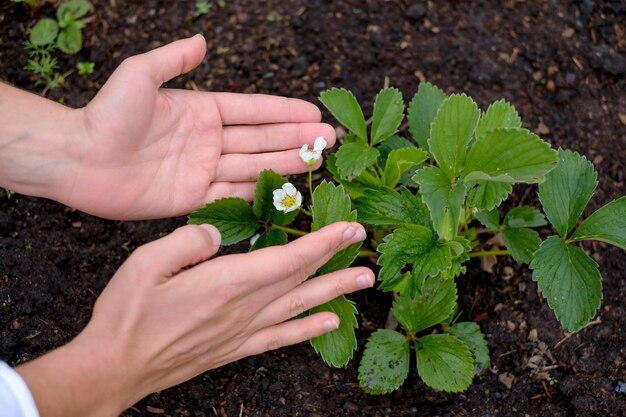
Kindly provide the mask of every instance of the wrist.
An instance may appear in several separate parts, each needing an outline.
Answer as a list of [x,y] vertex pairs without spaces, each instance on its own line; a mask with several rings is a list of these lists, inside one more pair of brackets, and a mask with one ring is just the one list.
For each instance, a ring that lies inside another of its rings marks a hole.
[[0,113],[2,117],[0,125],[0,186],[24,194],[64,201],[71,192],[72,184],[67,181],[75,178],[77,166],[75,147],[83,129],[82,110],[76,110],[28,92],[0,83]]
[[124,374],[126,366],[104,343],[94,343],[84,340],[80,336],[74,341],[32,361],[19,366],[15,369],[27,384],[30,390],[41,417],[106,416],[118,416],[138,399],[131,395],[136,389],[133,385],[133,379]]

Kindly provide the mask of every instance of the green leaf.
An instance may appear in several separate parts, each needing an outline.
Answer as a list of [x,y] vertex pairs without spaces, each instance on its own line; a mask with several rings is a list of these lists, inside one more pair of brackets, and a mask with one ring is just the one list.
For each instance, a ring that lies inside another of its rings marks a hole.
[[81,26],[76,24],[70,24],[59,33],[57,40],[57,47],[63,52],[70,55],[78,53],[82,47],[82,35]]
[[572,240],[578,241],[581,240],[597,240],[609,243],[622,249],[626,250],[626,196],[611,202],[602,207],[588,217],[578,228],[572,236]]
[[520,227],[515,227],[502,230],[502,235],[504,242],[512,257],[519,263],[528,264],[532,261],[533,255],[539,248],[541,243],[541,239],[536,231],[528,228]]
[[559,236],[551,236],[542,243],[530,265],[533,270],[532,277],[537,283],[540,290],[555,313],[557,318],[563,327],[569,331],[576,331],[583,327],[593,317],[600,306],[602,295],[601,277],[596,263],[578,247],[566,244]]
[[408,339],[403,335],[393,330],[379,329],[371,335],[367,343],[359,368],[359,384],[368,394],[377,395],[389,393],[400,387],[406,379],[408,375],[410,359],[410,348]]
[[404,266],[423,253],[429,250],[432,245],[432,241],[433,237],[430,229],[419,225],[403,225],[384,238],[382,243],[378,246],[377,250],[381,255],[376,263],[382,267],[377,278],[382,282],[380,289],[386,291],[392,290],[402,279],[401,271]]
[[313,204],[311,208],[312,220],[312,231],[318,230],[325,226],[341,221],[356,221],[357,215],[356,211],[352,210],[350,198],[346,193],[342,185],[337,186],[324,180],[315,189],[313,193]]
[[298,214],[297,210],[288,213],[275,209],[273,202],[273,191],[282,187],[288,181],[283,177],[271,170],[265,170],[260,173],[256,186],[253,207],[254,214],[261,219],[269,221],[275,224],[284,226],[290,224]]
[[336,156],[336,164],[338,172],[341,178],[349,180],[352,180],[361,174],[365,169],[374,164],[379,155],[378,149],[372,148],[359,142],[352,143],[343,144],[335,154]]
[[491,104],[488,109],[479,121],[476,130],[476,137],[484,137],[487,131],[499,128],[521,128],[521,119],[514,107],[503,99]]
[[450,180],[454,179],[463,167],[468,147],[480,116],[480,111],[474,101],[465,94],[453,94],[444,100],[432,122],[429,143],[430,150],[442,171]]
[[394,134],[398,129],[404,115],[404,104],[401,92],[397,88],[389,87],[380,91],[376,97],[374,107],[371,131],[371,146],[383,141]]
[[333,175],[333,179],[344,187],[344,188],[353,199],[361,196],[366,189],[380,187],[382,184],[380,180],[369,173],[365,171],[352,180],[347,180],[340,177],[336,164],[336,154],[329,154],[326,159],[326,166],[328,171]]
[[[313,195],[313,206],[311,207],[312,219],[311,231],[315,231],[327,225],[341,221],[356,221],[357,216],[357,212],[352,210],[350,198],[341,185],[337,186],[323,180],[315,189]],[[325,265],[320,268],[320,273],[327,273],[348,267],[354,260],[357,256],[362,243],[358,242],[335,254]]]
[[509,195],[512,191],[512,185],[509,183],[485,181],[480,181],[468,190],[467,195],[467,202],[468,206],[477,208],[479,210],[492,210],[500,205]]
[[311,344],[315,350],[327,364],[336,367],[341,367],[346,365],[352,357],[357,346],[357,342],[355,334],[355,329],[358,325],[356,317],[357,311],[352,301],[348,300],[343,296],[340,296],[331,301],[310,310],[310,314],[314,314],[318,312],[334,312],[340,318],[340,324],[338,329],[315,338],[311,339]]
[[393,227],[405,224],[418,224],[426,227],[430,227],[430,216],[428,209],[422,201],[420,195],[413,195],[407,188],[401,187],[400,192],[384,187],[374,190],[368,189],[364,191],[362,196],[353,200],[358,214],[358,221],[366,224]]
[[544,211],[548,219],[558,234],[564,237],[572,230],[590,199],[597,185],[597,175],[592,164],[585,158],[574,152],[559,149],[559,162],[554,170],[547,175],[544,182],[539,185],[538,195]]
[[476,218],[478,219],[481,224],[492,231],[498,231],[500,228],[500,222],[499,213],[497,209],[493,209],[491,210],[484,210],[480,211],[476,214]]
[[273,246],[280,246],[284,245],[288,243],[288,236],[284,231],[275,229],[270,229],[260,234],[259,236],[251,247],[250,252],[260,249]]
[[425,384],[434,389],[449,392],[459,392],[468,388],[472,381],[475,367],[474,362],[470,348],[458,337],[447,334],[431,334],[419,338],[416,342],[417,371]]
[[456,336],[464,342],[470,349],[475,359],[475,369],[474,374],[479,375],[485,372],[489,369],[490,365],[489,349],[484,335],[481,331],[480,327],[477,323],[471,322],[461,322],[453,325],[449,330],[452,335]]
[[435,277],[427,280],[424,285],[421,295],[417,297],[412,297],[407,294],[400,294],[393,303],[392,312],[398,321],[409,333],[413,334],[443,322],[447,319],[455,307],[457,295],[456,286],[453,280],[443,280]]
[[545,217],[538,209],[528,206],[520,206],[512,209],[507,213],[504,219],[504,225],[510,228],[533,227],[543,226],[547,224]]
[[460,181],[453,185],[451,184],[450,180],[440,168],[436,167],[430,167],[419,170],[413,178],[420,186],[420,191],[423,197],[423,200],[430,210],[433,226],[439,237],[445,240],[451,240],[456,236],[460,218],[461,207],[463,203],[466,189],[464,183]]
[[59,29],[57,24],[55,20],[48,18],[44,18],[39,20],[32,29],[29,38],[31,43],[36,46],[44,46],[53,43],[57,36]]
[[380,154],[377,163],[379,167],[384,167],[390,152],[396,149],[399,149],[415,147],[415,144],[403,137],[397,135],[393,135],[375,148],[378,149]]
[[411,148],[398,149],[391,151],[387,159],[382,178],[384,185],[394,188],[400,179],[402,173],[411,167],[415,167],[424,162],[428,157],[427,153],[421,149],[414,147],[409,147]]
[[364,116],[355,96],[349,91],[345,89],[333,88],[321,93],[319,98],[322,103],[340,123],[347,127],[349,131],[353,133],[359,138],[362,143],[367,143],[367,130]]
[[423,285],[428,277],[435,277],[441,272],[449,270],[452,266],[452,251],[449,242],[435,241],[427,252],[413,259],[413,267],[411,273],[411,278],[414,282],[410,290],[410,295],[413,296],[422,291]]
[[490,181],[510,183],[522,182],[531,183],[539,182],[545,174],[553,168],[558,160],[557,152],[552,149],[549,144],[533,133],[525,129],[500,128],[487,131],[484,135],[478,137],[469,152],[462,175],[467,183],[482,181]]
[[70,15],[74,20],[84,16],[88,13],[91,7],[89,2],[85,0],[69,0],[62,3],[58,8],[56,14],[59,21],[66,21],[66,15]]
[[230,245],[251,237],[261,226],[259,220],[254,214],[252,207],[244,200],[240,198],[222,198],[206,205],[188,215],[188,224],[211,224],[217,228],[220,232],[222,237],[222,245]]
[[452,279],[466,272],[466,267],[462,265],[470,259],[468,255],[472,248],[472,246],[468,240],[457,236],[454,240],[447,242],[450,246],[454,253],[451,267],[447,270],[441,272],[440,277],[443,279]]
[[420,147],[429,152],[430,152],[428,142],[430,135],[431,124],[438,110],[446,96],[442,90],[429,83],[421,83],[416,94],[411,101],[408,110],[408,119],[409,131],[412,137],[419,143]]

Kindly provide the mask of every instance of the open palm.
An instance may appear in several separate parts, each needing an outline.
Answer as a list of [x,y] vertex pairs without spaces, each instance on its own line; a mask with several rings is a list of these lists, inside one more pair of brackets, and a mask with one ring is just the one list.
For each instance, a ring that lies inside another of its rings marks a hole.
[[202,92],[160,88],[163,83],[197,66],[205,54],[206,45],[202,36],[196,35],[124,61],[89,105],[80,110],[84,128],[75,143],[77,166],[67,201],[72,206],[99,216],[117,219],[143,219],[181,215],[217,198],[235,196],[252,199],[257,175],[264,169],[273,169],[284,175],[306,172],[307,166],[299,159],[298,150],[304,143],[312,144],[314,137],[324,135],[332,146],[336,137],[331,126],[320,123],[320,113],[315,105],[299,100],[273,96]]

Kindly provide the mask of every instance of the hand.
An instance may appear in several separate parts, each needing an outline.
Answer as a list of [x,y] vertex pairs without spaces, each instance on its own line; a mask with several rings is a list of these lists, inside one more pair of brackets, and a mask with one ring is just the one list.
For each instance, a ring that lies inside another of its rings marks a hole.
[[161,84],[196,67],[205,56],[206,44],[201,35],[166,45],[151,52],[125,59],[90,104],[79,110],[83,128],[75,144],[74,159],[78,161],[71,175],[72,180],[60,200],[66,204],[98,216],[117,219],[140,219],[166,217],[185,214],[217,198],[233,195],[252,200],[256,180],[263,169],[272,169],[284,175],[306,172],[308,167],[298,157],[298,150],[305,142],[311,145],[317,136],[323,135],[332,147],[335,141],[335,133],[331,126],[319,123],[321,117],[318,107],[301,100],[269,96],[202,92],[160,88]]
[[211,226],[184,226],[168,236],[138,248],[118,271],[97,301],[91,321],[83,332],[69,344],[17,369],[30,387],[42,417],[61,416],[117,415],[144,396],[187,380],[205,371],[245,357],[307,340],[337,328],[340,319],[333,313],[325,312],[294,320],[290,319],[307,310],[344,294],[373,285],[374,275],[369,269],[360,267],[347,269],[306,281],[308,277],[340,250],[365,238],[365,230],[356,223],[340,222],[311,233],[284,246],[267,248],[245,254],[228,255],[207,261],[219,248],[219,233]]

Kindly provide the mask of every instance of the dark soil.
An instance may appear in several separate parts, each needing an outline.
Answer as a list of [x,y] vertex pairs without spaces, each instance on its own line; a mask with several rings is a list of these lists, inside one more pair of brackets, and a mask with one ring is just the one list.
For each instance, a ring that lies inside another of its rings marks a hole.
[[[484,108],[492,101],[504,97],[518,107],[527,128],[537,131],[555,146],[564,146],[587,156],[598,169],[600,183],[590,210],[625,194],[626,125],[626,4],[622,1],[475,1],[417,2],[394,0],[227,1],[223,9],[214,4],[209,14],[193,19],[194,1],[155,1],[94,0],[95,16],[85,29],[85,46],[77,56],[60,58],[63,68],[74,68],[77,61],[94,60],[97,71],[89,78],[70,75],[67,87],[51,91],[48,96],[76,107],[85,105],[123,58],[200,31],[207,37],[209,53],[199,68],[171,83],[175,86],[219,91],[260,92],[304,98],[315,103],[319,91],[336,85],[352,90],[369,111],[375,94],[387,80],[410,98],[421,80],[431,81],[449,92],[466,91]],[[426,387],[413,370],[404,386],[393,394],[372,398],[358,388],[357,367],[367,336],[385,322],[390,299],[372,289],[354,297],[360,309],[359,350],[354,361],[344,369],[329,369],[306,344],[254,357],[206,373],[182,385],[150,396],[124,413],[128,416],[346,416],[626,416],[626,257],[623,251],[601,244],[584,246],[601,265],[604,299],[596,323],[559,344],[565,336],[527,271],[509,259],[500,259],[493,273],[483,272],[472,262],[467,275],[459,280],[459,299],[463,319],[478,321],[487,336],[492,356],[492,368],[465,393],[454,395],[436,392]],[[95,299],[131,250],[185,223],[184,218],[145,222],[115,222],[94,218],[52,202],[18,195],[0,198],[0,358],[14,364],[29,360],[70,340],[86,325]],[[42,91],[22,69],[28,59],[21,45],[36,17],[54,14],[49,4],[34,17],[20,5],[4,1],[0,7],[0,78],[32,91]],[[535,189],[516,188],[512,203],[536,204]]]

